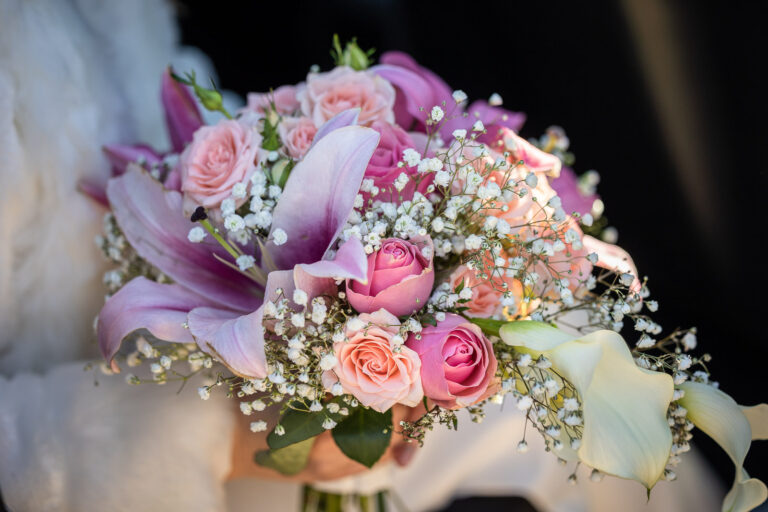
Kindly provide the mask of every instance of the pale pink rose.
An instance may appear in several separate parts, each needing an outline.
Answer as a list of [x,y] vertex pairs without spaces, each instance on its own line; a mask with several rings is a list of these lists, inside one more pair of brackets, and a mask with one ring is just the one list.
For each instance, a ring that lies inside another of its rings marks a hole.
[[317,128],[311,119],[307,117],[292,118],[290,117],[282,120],[278,126],[278,132],[288,155],[295,159],[299,159],[303,157],[309,149],[317,132]]
[[[256,169],[256,160],[261,143],[261,137],[254,128],[246,126],[235,120],[224,120],[215,125],[201,127],[195,132],[192,143],[188,145],[181,157],[181,190],[196,204],[209,208],[218,207],[224,199],[231,197],[232,187],[237,183],[247,183]],[[240,205],[246,200],[241,198]]]
[[322,379],[326,388],[330,389],[336,382],[340,382],[345,393],[352,394],[362,404],[380,412],[385,412],[397,403],[412,407],[418,405],[423,396],[420,373],[421,364],[418,355],[412,350],[402,345],[397,353],[392,339],[397,334],[400,323],[398,319],[390,313],[382,309],[372,314],[360,314],[359,319],[366,324],[361,330],[346,330],[347,340],[333,344],[338,363],[333,369],[323,373]]
[[263,114],[268,110],[271,102],[274,102],[277,114],[288,115],[295,113],[300,107],[297,97],[297,92],[302,88],[301,84],[297,86],[289,85],[284,85],[269,93],[249,93],[247,96],[247,109],[253,111]]
[[368,255],[367,283],[348,279],[346,283],[347,297],[354,310],[363,313],[370,313],[383,308],[397,316],[409,315],[424,307],[430,295],[434,281],[434,276],[432,256],[433,250],[431,237],[414,237],[409,241],[394,238],[382,240],[380,249]]
[[490,341],[484,336],[480,328],[458,315],[447,314],[445,319],[434,326],[424,326],[419,339],[413,334],[407,340],[406,347],[413,349],[421,358],[421,376],[424,395],[440,406],[449,409],[457,409],[471,405],[486,398],[494,392],[497,364]]
[[338,67],[328,73],[309,73],[305,87],[297,96],[301,104],[302,113],[312,118],[318,128],[341,111],[360,107],[359,124],[367,126],[378,120],[394,123],[393,109],[395,98],[395,90],[389,82],[377,75],[363,71],[356,71],[348,67]]

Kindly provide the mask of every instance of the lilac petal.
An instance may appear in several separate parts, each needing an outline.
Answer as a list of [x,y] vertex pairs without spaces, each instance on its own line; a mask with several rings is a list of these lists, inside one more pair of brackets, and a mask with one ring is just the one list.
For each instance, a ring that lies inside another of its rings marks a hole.
[[187,234],[194,224],[183,215],[181,194],[175,191],[166,191],[159,183],[137,167],[133,167],[121,176],[110,180],[107,187],[107,195],[118,224],[131,245],[139,255],[181,285],[225,307],[238,311],[253,311],[261,302],[261,289],[255,282],[217,260],[214,254],[226,260],[233,259],[209,236],[206,242],[196,244],[188,241]]
[[194,98],[185,85],[178,82],[172,78],[169,67],[163,75],[161,93],[161,98],[164,109],[166,123],[174,152],[181,152],[192,139],[195,131],[204,124],[203,120]]
[[[266,357],[264,349],[263,308],[260,307],[251,313],[242,315],[232,311],[208,307],[201,307],[190,311],[188,318],[189,330],[200,348],[218,359],[237,375],[253,378],[264,378],[267,372]],[[276,290],[280,287],[288,298],[293,294],[293,271],[277,271],[269,274],[265,296],[271,300],[276,299]]]
[[130,146],[122,145],[106,145],[101,148],[112,165],[112,175],[117,176],[122,175],[126,170],[129,164],[133,163],[146,162],[143,166],[148,168],[155,164],[159,164],[162,160],[161,155],[149,146],[145,145],[134,145]]
[[262,326],[262,308],[244,316],[232,311],[200,306],[189,313],[188,319],[189,329],[201,349],[220,360],[238,376],[253,378],[264,378],[266,374],[266,359]]
[[413,118],[423,122],[427,115],[421,108],[428,110],[439,103],[434,103],[435,99],[432,88],[429,82],[413,71],[396,65],[381,64],[370,68],[370,71],[382,77],[390,82],[402,92],[406,102],[406,110]]
[[310,148],[314,147],[317,142],[330,133],[335,130],[343,127],[357,125],[359,115],[361,110],[360,107],[343,111],[337,114],[326,122],[317,130]]
[[501,126],[509,128],[517,132],[521,129],[526,119],[526,114],[519,112],[514,112],[498,107],[489,105],[485,100],[476,100],[467,110],[469,116],[466,120],[469,128],[479,119],[486,127],[495,126]]
[[319,262],[339,234],[352,210],[355,198],[358,193],[366,167],[378,143],[379,135],[375,130],[358,126],[348,126],[333,131],[321,139],[294,168],[273,214],[272,232],[281,228],[287,235],[287,242],[279,246],[269,241],[267,247],[277,269],[291,269],[297,264]]
[[90,177],[79,180],[77,186],[79,191],[83,193],[101,205],[105,207],[109,206],[108,200],[106,194],[106,182],[102,179],[98,177]]
[[194,308],[209,304],[207,300],[178,285],[160,284],[142,277],[136,277],[107,300],[99,315],[97,325],[97,334],[100,350],[107,361],[112,361],[124,338],[138,329],[147,329],[156,337],[163,340],[182,343],[193,342],[191,334],[184,326],[187,319],[187,313]]
[[323,260],[315,263],[297,265],[294,270],[294,280],[296,287],[306,292],[310,299],[317,296],[334,294],[337,290],[336,279],[353,279],[365,281],[367,273],[367,257],[362,244],[357,238],[352,237],[342,245],[333,260]]

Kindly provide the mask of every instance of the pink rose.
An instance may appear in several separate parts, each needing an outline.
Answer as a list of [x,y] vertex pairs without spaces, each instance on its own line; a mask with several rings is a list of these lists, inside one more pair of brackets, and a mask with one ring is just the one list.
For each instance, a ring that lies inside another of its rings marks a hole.
[[253,111],[264,114],[268,108],[271,102],[274,102],[277,113],[285,115],[290,115],[297,111],[300,105],[297,99],[297,92],[302,86],[284,85],[269,93],[249,93],[247,96],[247,109]]
[[413,237],[410,242],[395,238],[382,240],[380,249],[369,255],[367,261],[368,267],[366,283],[348,279],[346,283],[347,298],[354,309],[362,313],[369,313],[383,308],[396,316],[409,315],[421,309],[430,296],[434,280],[434,275],[432,257],[433,249],[431,237]]
[[360,314],[359,319],[366,324],[359,330],[346,329],[347,340],[333,344],[338,362],[333,369],[325,372],[322,377],[325,388],[330,389],[337,381],[341,383],[344,392],[351,394],[362,404],[383,413],[397,403],[412,407],[418,405],[423,396],[420,373],[421,364],[418,355],[407,347],[401,346],[399,351],[394,351],[395,346],[392,339],[398,332],[399,322],[397,318],[385,310],[380,310],[372,314]]
[[317,132],[317,128],[311,119],[306,117],[294,118],[289,117],[282,120],[278,126],[278,132],[288,155],[295,159],[299,159],[303,157],[309,149]]
[[471,405],[486,398],[493,393],[497,364],[490,341],[483,335],[480,328],[457,315],[447,314],[445,319],[435,327],[429,326],[424,327],[419,340],[412,334],[406,342],[406,346],[416,351],[421,359],[421,377],[424,394],[439,406],[450,409],[457,409]]
[[[231,196],[232,187],[237,183],[247,182],[256,170],[256,159],[261,143],[261,137],[255,128],[246,126],[235,120],[224,120],[215,125],[202,127],[195,132],[192,143],[187,147],[181,157],[181,190],[197,204],[210,209],[219,206],[223,200]],[[246,200],[241,198],[240,205]]]
[[303,114],[312,118],[317,128],[340,112],[353,108],[360,108],[359,125],[369,125],[377,120],[394,122],[393,108],[395,97],[395,90],[388,81],[376,75],[363,71],[356,71],[348,67],[338,67],[328,73],[312,73],[308,76],[305,89],[297,93]]
[[[402,172],[413,177],[417,172],[416,167],[398,167],[398,162],[403,161],[403,150],[410,148],[415,148],[415,144],[410,135],[396,125],[380,121],[376,121],[370,126],[381,134],[379,143],[370,160],[364,176],[373,180],[375,186],[379,188],[379,193],[372,199],[387,202],[400,202],[400,196],[404,200],[411,200],[416,189],[416,181],[409,181],[403,190],[398,192],[393,184]],[[364,193],[364,200],[368,200],[370,194]],[[426,189],[420,185],[420,189]]]

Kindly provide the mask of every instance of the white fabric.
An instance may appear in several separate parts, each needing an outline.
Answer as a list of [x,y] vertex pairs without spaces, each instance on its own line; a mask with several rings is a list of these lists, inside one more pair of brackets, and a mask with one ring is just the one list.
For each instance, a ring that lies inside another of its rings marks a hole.
[[[12,511],[209,511],[298,510],[299,485],[248,480],[223,483],[229,468],[233,420],[233,405],[225,400],[200,401],[191,388],[176,396],[176,386],[128,386],[121,377],[96,376],[83,371],[83,358],[97,357],[91,326],[104,294],[100,279],[104,264],[91,239],[100,229],[101,212],[75,190],[78,178],[109,172],[99,148],[101,144],[151,141],[161,148],[166,144],[158,91],[160,72],[169,62],[181,62],[179,70],[195,66],[204,77],[200,55],[188,50],[181,56],[174,47],[177,37],[170,6],[158,0],[0,0],[0,317],[0,406],[0,488]],[[408,469],[384,467],[371,474],[326,485],[351,491],[391,482],[412,511],[435,509],[457,494],[523,494],[543,511],[718,510],[721,493],[692,457],[687,457],[678,484],[660,484],[646,508],[640,485],[611,479],[594,485],[582,474],[580,486],[567,486],[568,471],[541,450],[536,432],[529,432],[530,453],[515,453],[523,422],[511,407],[501,414],[492,407],[482,426],[463,421],[458,432],[436,430]]]

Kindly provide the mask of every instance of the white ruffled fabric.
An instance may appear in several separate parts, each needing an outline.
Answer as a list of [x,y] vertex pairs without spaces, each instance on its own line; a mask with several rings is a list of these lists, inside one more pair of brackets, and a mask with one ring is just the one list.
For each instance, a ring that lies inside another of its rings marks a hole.
[[[299,485],[246,479],[225,483],[229,469],[234,414],[232,404],[224,399],[199,400],[192,387],[177,395],[177,386],[128,386],[120,376],[108,377],[83,371],[84,360],[98,357],[91,325],[104,297],[100,278],[105,265],[92,240],[100,230],[101,211],[75,190],[81,177],[108,173],[108,166],[99,149],[101,144],[152,141],[161,148],[167,143],[159,101],[159,76],[170,61],[180,69],[197,68],[201,77],[211,73],[199,53],[189,50],[179,53],[171,7],[161,0],[0,0],[0,243],[0,401],[0,489],[7,504],[13,512],[36,511],[291,511],[298,510]],[[411,511],[432,510],[461,495],[522,495],[543,511],[717,511],[722,493],[694,456],[688,456],[675,484],[660,483],[646,507],[644,491],[638,484],[612,479],[592,484],[582,471],[579,486],[567,486],[568,471],[542,450],[536,432],[529,432],[530,452],[521,455],[514,451],[524,423],[512,406],[501,412],[492,406],[482,426],[463,421],[458,432],[435,430],[408,469],[385,466],[365,475],[323,485],[330,490],[365,492],[392,485]]]

